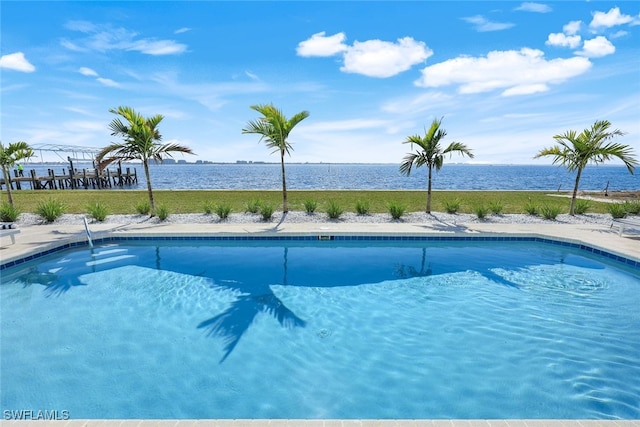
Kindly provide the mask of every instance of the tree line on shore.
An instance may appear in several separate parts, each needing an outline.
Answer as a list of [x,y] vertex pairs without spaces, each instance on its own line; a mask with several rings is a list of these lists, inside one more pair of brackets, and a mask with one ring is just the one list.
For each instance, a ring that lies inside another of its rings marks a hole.
[[[115,162],[137,160],[141,161],[145,172],[150,215],[156,215],[156,209],[149,169],[149,161],[161,162],[175,153],[194,154],[189,147],[174,143],[164,144],[158,126],[164,117],[159,114],[146,118],[129,106],[121,106],[109,111],[117,116],[109,125],[111,136],[121,137],[122,141],[109,144],[96,155],[96,164],[100,170]],[[598,120],[590,127],[580,132],[573,130],[553,136],[557,144],[539,151],[533,158],[552,157],[552,163],[566,167],[569,171],[576,173],[569,214],[574,216],[581,174],[587,165],[603,163],[617,158],[625,164],[629,173],[633,174],[638,161],[631,147],[614,141],[626,133],[618,129],[611,130],[611,123],[606,120]],[[474,157],[472,150],[461,142],[451,142],[445,147],[441,144],[447,133],[442,127],[443,118],[434,119],[423,135],[416,134],[407,137],[402,143],[410,145],[412,151],[403,158],[399,168],[400,172],[408,176],[414,168],[427,167],[427,195],[425,212],[431,213],[433,171],[438,171],[442,168],[446,154]],[[280,156],[282,188],[282,211],[286,214],[289,210],[286,181],[285,154],[289,155],[294,150],[288,138],[294,127],[310,115],[308,111],[302,111],[288,118],[272,104],[257,104],[249,107],[262,116],[248,122],[241,132],[245,134],[255,134],[260,136],[259,140]],[[0,162],[7,191],[8,204],[13,207],[10,179],[10,168],[19,162],[34,156],[33,150],[26,142],[20,141],[4,146],[0,141]]]

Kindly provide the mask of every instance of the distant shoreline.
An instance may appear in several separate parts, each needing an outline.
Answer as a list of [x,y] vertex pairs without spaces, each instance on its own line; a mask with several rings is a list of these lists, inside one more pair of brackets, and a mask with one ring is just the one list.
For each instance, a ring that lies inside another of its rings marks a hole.
[[[183,166],[187,165],[192,166],[223,165],[246,166],[256,166],[269,165],[280,166],[279,162],[250,161],[244,162],[215,162],[211,161],[193,162],[182,161],[180,160],[173,162],[165,160],[163,163],[150,163],[150,165],[157,166]],[[486,167],[538,167],[561,168],[561,166],[549,164],[521,163],[475,163],[453,162],[451,163],[446,163],[445,167],[473,166]],[[398,166],[399,168],[400,163],[381,163],[337,162],[333,163],[327,162],[286,162],[286,165],[334,166]],[[45,161],[43,162],[22,162],[23,167],[32,166],[55,165],[69,165],[69,161]],[[626,168],[621,164],[604,164],[600,165],[594,165],[590,167],[605,168]],[[73,159],[74,163],[81,165],[91,163],[91,160],[77,159]],[[133,162],[122,162],[122,165],[129,165],[142,166],[141,162]]]

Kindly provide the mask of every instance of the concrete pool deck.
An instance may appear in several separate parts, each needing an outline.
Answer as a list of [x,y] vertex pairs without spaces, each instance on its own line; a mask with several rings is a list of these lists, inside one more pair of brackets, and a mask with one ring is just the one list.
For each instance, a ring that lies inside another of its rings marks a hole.
[[[325,223],[255,223],[177,224],[91,224],[90,228],[94,239],[112,236],[205,236],[212,235],[235,236],[257,235],[266,236],[291,235],[390,235],[459,236],[516,236],[539,237],[583,244],[640,262],[640,236],[626,235],[620,236],[617,229],[608,226],[589,224],[512,224],[480,223],[466,224],[370,223],[366,224],[329,222]],[[138,426],[142,427],[159,426],[194,427],[209,426],[232,427],[248,426],[303,427],[375,427],[445,427],[481,426],[486,427],[592,427],[603,426],[640,427],[640,420],[402,420],[171,420],[62,420],[56,421],[10,420],[0,420],[0,425],[14,426],[47,425],[77,427],[84,426]],[[0,238],[0,260],[1,264],[72,242],[85,242],[86,236],[83,225],[53,225],[21,226],[14,245],[8,236]]]

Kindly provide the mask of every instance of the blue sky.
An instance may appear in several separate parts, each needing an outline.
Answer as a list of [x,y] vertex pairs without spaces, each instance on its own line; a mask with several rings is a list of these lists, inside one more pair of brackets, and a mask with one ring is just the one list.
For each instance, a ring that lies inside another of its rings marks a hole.
[[60,144],[101,147],[117,140],[109,135],[108,124],[115,117],[108,110],[125,104],[147,116],[161,114],[166,117],[159,126],[165,142],[176,142],[191,147],[198,156],[185,156],[186,161],[279,161],[254,135],[243,135],[240,130],[259,115],[248,107],[254,104],[273,103],[289,116],[306,109],[311,114],[291,132],[292,162],[358,162],[399,163],[411,147],[402,143],[409,135],[422,134],[434,118],[444,117],[442,125],[448,133],[443,142],[462,141],[474,151],[476,163],[517,164],[550,164],[550,159],[532,160],[537,151],[554,143],[553,136],[571,129],[581,130],[603,118],[628,134],[618,141],[632,146],[640,156],[640,2],[605,2],[426,1],[228,2],[198,1],[117,2],[1,1],[1,113],[0,138],[4,144],[23,140],[33,145]]

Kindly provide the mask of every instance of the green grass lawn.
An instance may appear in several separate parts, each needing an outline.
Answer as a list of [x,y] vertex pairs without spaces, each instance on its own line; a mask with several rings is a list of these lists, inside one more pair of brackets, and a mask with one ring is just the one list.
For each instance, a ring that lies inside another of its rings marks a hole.
[[[147,192],[142,190],[21,190],[12,192],[15,206],[22,212],[34,212],[39,202],[52,198],[62,202],[67,208],[66,213],[86,213],[88,204],[99,202],[107,207],[109,214],[134,214],[136,205],[147,200]],[[290,210],[304,211],[304,201],[315,200],[318,204],[317,212],[324,212],[329,201],[334,201],[347,212],[356,212],[356,202],[360,200],[369,202],[371,213],[379,213],[388,212],[388,203],[393,202],[406,206],[406,212],[418,212],[426,210],[426,191],[378,191],[360,190],[338,191],[295,191],[288,192]],[[563,213],[568,213],[570,198],[552,196],[545,192],[533,191],[434,191],[432,198],[432,212],[445,212],[445,204],[457,199],[460,203],[459,213],[474,213],[477,206],[484,206],[490,208],[492,204],[501,204],[503,214],[525,213],[524,207],[530,203],[536,206],[553,205],[559,206]],[[165,205],[171,213],[203,213],[205,203],[222,204],[230,204],[233,213],[245,212],[247,203],[257,199],[273,205],[276,210],[282,209],[282,195],[281,191],[191,190],[155,190],[154,195],[156,206]],[[588,213],[607,213],[607,203],[591,201]],[[4,189],[0,198],[3,203],[8,200]]]

